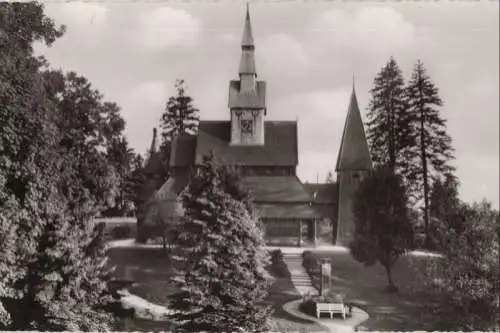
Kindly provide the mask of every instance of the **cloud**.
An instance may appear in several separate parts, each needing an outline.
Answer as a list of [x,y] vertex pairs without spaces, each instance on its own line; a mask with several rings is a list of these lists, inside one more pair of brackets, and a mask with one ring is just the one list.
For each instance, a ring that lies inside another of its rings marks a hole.
[[237,37],[236,33],[232,32],[223,32],[225,33],[220,33],[215,36],[215,39],[221,42],[226,43],[233,43],[237,41]]
[[94,3],[78,2],[67,2],[69,3],[52,4],[46,8],[47,14],[55,20],[56,24],[63,24],[67,26],[67,32],[62,39],[63,42],[70,42],[92,46],[98,44],[100,41],[101,32],[105,29],[108,19],[108,9],[103,5]]
[[298,116],[300,120],[319,122],[322,120],[337,120],[344,119],[347,111],[351,89],[347,87],[329,90],[317,90],[285,97],[272,104],[271,111],[272,117],[276,119],[294,119]]
[[297,169],[297,173],[300,179],[304,182],[316,182],[317,180],[321,183],[325,181],[328,171],[334,171],[337,156],[335,152],[304,151],[302,151],[299,157],[299,164]]
[[161,7],[147,12],[140,18],[138,30],[136,37],[137,43],[148,51],[159,51],[170,48],[174,46],[186,46],[196,44],[199,40],[202,27],[201,21],[186,11],[167,7]]
[[292,37],[286,34],[276,34],[267,38],[262,44],[258,46],[259,57],[262,61],[263,67],[263,72],[274,73],[279,73],[280,76],[288,76],[301,75],[307,72],[311,66],[311,61],[305,49],[302,44]]
[[[466,154],[461,156],[457,156],[457,160],[460,160],[457,170],[457,176],[462,182],[459,190],[461,198],[467,202],[479,201],[485,198],[491,201],[495,207],[497,207],[500,199],[500,191],[498,186],[499,180],[499,173],[498,152],[497,155],[483,156],[479,156],[476,154]],[[474,168],[469,168],[472,164]]]
[[147,149],[152,137],[152,129],[159,126],[159,120],[164,110],[167,97],[172,93],[171,88],[167,86],[165,82],[161,81],[150,81],[143,82],[136,86],[132,89],[124,92],[121,105],[127,106],[122,109],[122,115],[127,121],[127,133],[131,146],[140,148],[137,150],[142,153]]
[[351,87],[341,87],[337,89],[314,90],[277,101],[270,110],[270,118],[277,119],[298,119],[299,151],[299,161],[298,174],[303,181],[315,182],[318,172],[320,181],[324,181],[327,172],[334,169],[348,107]]
[[[417,45],[416,40],[417,34],[413,25],[405,20],[404,16],[393,8],[383,7],[364,7],[358,10],[351,11],[335,9],[324,12],[311,24],[311,30],[313,43],[329,55],[336,54],[352,55],[353,53],[365,57],[381,57],[385,58],[401,51],[407,52],[414,49]],[[419,31],[419,35],[423,35],[423,31]]]

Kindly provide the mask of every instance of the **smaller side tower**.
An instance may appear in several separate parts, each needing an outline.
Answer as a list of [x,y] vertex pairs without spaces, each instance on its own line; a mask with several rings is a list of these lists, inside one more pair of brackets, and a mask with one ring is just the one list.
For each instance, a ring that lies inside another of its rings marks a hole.
[[333,239],[337,240],[335,244],[347,246],[353,237],[354,231],[353,196],[358,187],[361,180],[367,176],[373,168],[362,120],[357,101],[354,84],[343,133],[341,144],[338,155],[336,167],[337,178],[339,194],[338,199],[338,206],[337,229]]

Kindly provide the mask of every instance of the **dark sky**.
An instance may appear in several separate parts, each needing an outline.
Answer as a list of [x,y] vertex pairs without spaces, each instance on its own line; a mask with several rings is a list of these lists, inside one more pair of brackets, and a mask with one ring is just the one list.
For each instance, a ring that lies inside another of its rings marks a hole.
[[[268,118],[275,120],[299,120],[299,176],[304,181],[324,180],[327,171],[334,168],[354,75],[359,104],[365,117],[369,90],[376,74],[392,55],[401,67],[407,81],[410,77],[413,65],[419,58],[424,62],[445,103],[442,110],[455,146],[457,173],[462,182],[460,193],[463,199],[469,201],[487,198],[499,206],[499,7],[497,1],[461,2],[454,1],[424,2],[314,2],[292,1],[286,2],[255,2],[250,4],[259,79],[266,80],[268,87]],[[118,103],[127,122],[126,134],[132,146],[140,152],[145,152],[151,141],[152,128],[158,124],[166,99],[174,93],[175,78],[185,79],[196,106],[200,109],[202,119],[229,119],[227,101],[229,80],[237,78],[245,4],[236,2],[207,3],[199,0],[191,3],[159,2],[109,2],[62,2],[46,3],[47,13],[59,23],[67,25],[68,33],[48,50],[39,48],[48,58],[54,67],[77,71],[85,76],[110,100]]]

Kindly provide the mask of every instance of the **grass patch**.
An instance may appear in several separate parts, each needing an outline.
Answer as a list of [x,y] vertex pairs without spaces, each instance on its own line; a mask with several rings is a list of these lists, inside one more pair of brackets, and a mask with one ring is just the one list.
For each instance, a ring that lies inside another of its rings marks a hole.
[[320,280],[320,259],[329,258],[332,263],[332,273],[331,284],[333,293],[344,295],[345,301],[368,312],[371,317],[361,325],[370,330],[389,330],[396,331],[425,330],[429,331],[438,330],[453,330],[453,318],[447,318],[435,313],[430,313],[429,309],[440,303],[439,295],[423,292],[423,282],[419,277],[415,266],[425,265],[430,260],[436,260],[436,258],[423,257],[419,258],[402,257],[395,265],[393,271],[393,278],[399,289],[399,293],[389,293],[384,290],[387,285],[387,278],[384,268],[378,264],[370,267],[366,267],[353,259],[349,253],[315,252],[305,252],[303,264],[310,276],[314,287],[319,288]]
[[[108,250],[109,264],[116,267],[115,275],[119,280],[134,281],[133,286],[129,288],[130,292],[158,305],[166,305],[170,296],[179,290],[168,281],[173,274],[177,263],[165,256],[161,248],[112,248]],[[322,327],[310,321],[297,318],[290,315],[282,309],[282,305],[289,301],[294,300],[300,297],[292,284],[287,267],[283,260],[283,254],[278,250],[271,253],[271,263],[267,268],[274,279],[271,285],[269,294],[265,303],[271,305],[274,311],[270,321],[271,331],[279,331],[312,332],[325,331]],[[148,320],[133,318],[128,318],[120,320],[117,330],[162,331],[173,330],[167,322],[156,322]]]

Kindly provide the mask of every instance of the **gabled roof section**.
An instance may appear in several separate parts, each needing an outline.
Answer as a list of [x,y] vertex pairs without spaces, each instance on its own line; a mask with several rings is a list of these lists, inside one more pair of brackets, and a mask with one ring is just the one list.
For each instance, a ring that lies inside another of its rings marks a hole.
[[195,135],[184,134],[175,138],[172,143],[172,149],[169,163],[171,167],[185,167],[192,166],[194,163],[196,147],[197,136]]
[[195,161],[193,162],[197,165],[201,164],[203,155],[213,150],[214,154],[215,160],[226,164],[238,166],[297,166],[298,162],[297,139],[297,123],[293,121],[280,121],[264,122],[264,128],[265,138],[264,145],[230,145],[231,133],[231,125],[230,121],[201,121],[199,124],[199,129],[196,146]]
[[313,183],[305,183],[304,186],[311,196],[314,203],[321,204],[333,204],[337,202],[338,198],[338,183],[319,183],[321,184]]
[[256,84],[255,89],[252,93],[246,92],[240,92],[241,82],[237,80],[230,81],[229,94],[228,105],[230,109],[236,109],[240,108],[245,109],[266,109],[266,105],[265,101],[266,95],[266,83],[263,81],[257,81]]
[[310,220],[315,219],[317,214],[313,208],[306,204],[256,204],[255,207],[257,211],[258,216],[264,219],[306,219]]
[[158,150],[157,145],[157,130],[155,127],[153,130],[153,135],[152,142],[150,148],[148,152],[149,155],[144,164],[144,170],[146,174],[157,174],[161,173],[163,167],[162,162],[161,154]]
[[337,160],[336,171],[347,170],[372,170],[372,163],[369,151],[363,124],[356,97],[354,85],[345,124],[341,143]]
[[311,201],[311,197],[300,181],[296,176],[263,176],[261,177],[255,176],[244,177],[243,182],[246,188],[249,190],[253,197],[253,202],[292,202],[307,203]]

